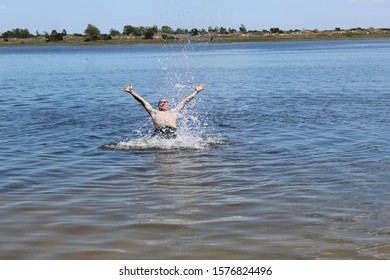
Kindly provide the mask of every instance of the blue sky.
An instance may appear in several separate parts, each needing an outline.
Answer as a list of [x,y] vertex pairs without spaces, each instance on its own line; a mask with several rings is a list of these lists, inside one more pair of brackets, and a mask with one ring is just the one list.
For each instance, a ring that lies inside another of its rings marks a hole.
[[385,27],[390,28],[390,0],[190,0],[49,0],[0,0],[0,33],[15,28],[27,28],[31,33],[66,29],[67,33],[83,33],[88,24],[93,24],[99,28],[102,33],[108,33],[111,28],[123,31],[123,26],[128,25],[138,26],[167,25],[173,28],[206,28],[210,26],[231,27],[237,29],[243,23],[248,30],[261,30],[276,27],[286,30],[293,29],[333,29],[337,27],[347,29],[357,27]]

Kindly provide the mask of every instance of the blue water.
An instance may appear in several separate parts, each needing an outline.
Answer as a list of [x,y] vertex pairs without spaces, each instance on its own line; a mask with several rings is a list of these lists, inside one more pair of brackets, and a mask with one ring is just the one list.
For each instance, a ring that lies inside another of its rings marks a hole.
[[[0,259],[390,259],[390,40],[356,40],[351,41],[316,41],[259,43],[109,46],[0,47]],[[191,92],[195,84],[206,83],[206,89],[187,105],[179,120],[179,138],[173,141],[151,141],[152,124],[142,106],[120,89],[131,82],[138,93],[155,106],[159,98],[166,97],[174,105]]]

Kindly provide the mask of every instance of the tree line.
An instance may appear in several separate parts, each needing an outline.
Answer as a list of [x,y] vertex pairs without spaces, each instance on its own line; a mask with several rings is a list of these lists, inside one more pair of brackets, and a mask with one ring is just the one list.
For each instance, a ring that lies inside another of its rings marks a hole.
[[[103,34],[98,27],[92,24],[88,24],[83,34],[74,33],[69,35],[80,37],[85,37],[86,40],[97,40],[101,39],[105,40],[109,40],[116,36],[124,35],[141,37],[145,39],[153,39],[156,33],[162,33],[163,39],[169,39],[178,34],[188,34],[193,36],[210,33],[226,34],[239,32],[242,33],[247,33],[247,30],[244,25],[241,25],[238,30],[232,28],[216,27],[210,27],[207,29],[200,29],[196,28],[188,29],[179,28],[175,29],[165,25],[159,28],[156,25],[152,26],[140,26],[124,25],[122,32],[111,28],[108,34]],[[8,39],[15,38],[22,39],[38,37],[45,37],[47,41],[59,41],[63,40],[64,36],[68,35],[66,30],[64,28],[60,33],[53,29],[51,33],[45,32],[39,34],[38,30],[34,36],[28,29],[17,28],[3,32],[0,37],[7,41]]]
[[[92,24],[88,24],[83,34],[75,33],[71,36],[82,37],[87,41],[94,40],[110,40],[114,37],[123,35],[141,37],[144,39],[153,39],[156,33],[162,33],[162,39],[175,39],[174,35],[185,34],[193,36],[207,34],[230,34],[239,33],[243,34],[250,33],[260,33],[258,32],[277,34],[275,33],[283,34],[281,33],[301,32],[298,29],[286,31],[276,27],[271,28],[268,30],[257,31],[259,30],[247,30],[243,23],[238,29],[221,27],[208,27],[208,29],[200,29],[196,28],[188,29],[179,28],[175,29],[165,25],[159,28],[156,25],[152,26],[140,26],[124,25],[122,32],[111,28],[108,34],[103,34],[98,27]],[[37,31],[35,35],[31,34],[28,29],[23,29],[17,28],[1,33],[1,37],[5,42],[12,38],[17,38],[21,39],[37,37],[45,37],[46,41],[63,41],[64,36],[68,35],[66,30],[64,28],[60,33],[53,29],[51,33],[45,32],[41,34]],[[334,31],[344,31],[340,28],[336,27]],[[349,30],[364,30],[361,28],[355,28]],[[316,28],[313,32],[319,32]],[[385,30],[383,27],[381,30]]]

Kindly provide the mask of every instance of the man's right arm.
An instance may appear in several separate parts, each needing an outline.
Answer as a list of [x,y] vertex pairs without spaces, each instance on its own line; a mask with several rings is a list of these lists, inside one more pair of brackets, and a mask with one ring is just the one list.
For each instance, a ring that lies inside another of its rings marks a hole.
[[123,91],[131,94],[138,102],[142,104],[146,111],[151,115],[153,111],[153,109],[151,105],[133,90],[133,86],[131,85],[126,85],[123,89]]

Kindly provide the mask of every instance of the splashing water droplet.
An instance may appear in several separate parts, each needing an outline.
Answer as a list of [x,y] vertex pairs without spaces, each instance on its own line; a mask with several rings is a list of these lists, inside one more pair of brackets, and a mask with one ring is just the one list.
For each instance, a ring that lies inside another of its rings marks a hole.
[[[224,144],[229,144],[229,142],[214,136],[210,136],[210,132],[213,128],[213,123],[209,117],[210,113],[202,106],[203,102],[202,93],[189,102],[183,110],[181,111],[177,120],[178,128],[176,139],[163,139],[156,137],[149,137],[152,133],[152,129],[148,130],[147,126],[151,125],[151,121],[145,122],[140,128],[133,131],[138,137],[134,139],[125,139],[99,146],[104,149],[123,150],[198,150],[209,149]],[[159,59],[161,70],[165,75],[165,83],[160,89],[161,92],[173,92],[173,95],[168,99],[172,109],[182,100],[190,94],[195,86],[196,76],[193,69],[196,62],[191,60],[191,42],[176,45],[167,45],[165,51],[165,57]],[[160,97],[166,98],[165,95]]]

